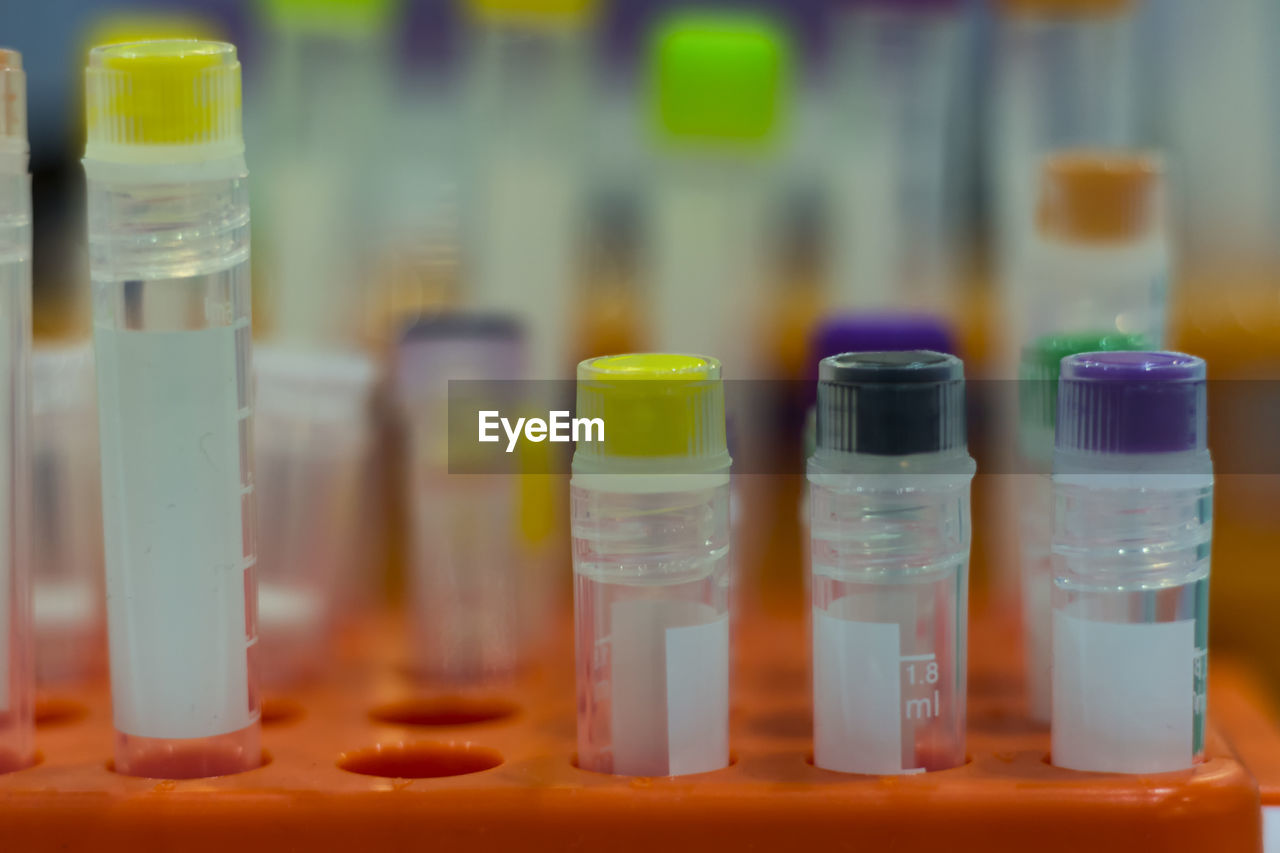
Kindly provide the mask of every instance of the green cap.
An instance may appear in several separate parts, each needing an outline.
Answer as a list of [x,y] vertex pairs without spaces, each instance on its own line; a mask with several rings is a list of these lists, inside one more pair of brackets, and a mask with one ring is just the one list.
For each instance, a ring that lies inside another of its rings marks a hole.
[[676,13],[660,24],[650,44],[650,92],[655,127],[660,135],[672,140],[741,143],[769,142],[782,122],[791,83],[791,48],[785,32],[769,19],[748,14],[709,13]]
[[269,21],[278,28],[305,32],[317,35],[344,36],[366,36],[388,30],[396,18],[400,5],[399,0],[261,0],[261,5]]
[[1024,427],[1047,429],[1052,432],[1056,423],[1058,381],[1061,363],[1064,358],[1082,353],[1107,351],[1142,350],[1150,348],[1150,343],[1143,335],[1114,332],[1078,332],[1041,337],[1023,349],[1019,373],[1019,402],[1021,422]]

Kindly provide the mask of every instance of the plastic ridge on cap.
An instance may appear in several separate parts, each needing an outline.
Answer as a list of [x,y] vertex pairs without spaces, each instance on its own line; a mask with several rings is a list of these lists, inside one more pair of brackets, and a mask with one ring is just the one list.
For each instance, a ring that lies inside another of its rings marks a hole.
[[609,462],[645,460],[650,471],[695,472],[724,470],[729,463],[726,439],[724,397],[720,363],[714,358],[692,355],[654,353],[607,356],[586,360],[577,367],[577,418],[601,418],[604,423],[604,441],[582,441],[576,445],[575,466],[586,461],[596,467],[607,467]]
[[1207,402],[1206,365],[1202,359],[1177,352],[1118,351],[1085,353],[1063,359],[1059,385],[1056,448],[1062,450],[1117,454],[1160,453],[1201,451],[1207,448]]
[[232,44],[199,40],[156,40],[97,46],[90,53],[86,76],[87,147],[86,159],[112,159],[122,149],[193,147],[207,148],[211,157],[242,153],[240,65]]
[[766,18],[744,14],[678,13],[663,21],[650,45],[650,98],[657,133],[670,140],[734,143],[765,143],[775,137],[784,120],[791,82],[791,48],[783,30]]
[[828,357],[820,363],[816,428],[818,451],[894,456],[946,451],[966,447],[966,423],[963,363],[955,355],[919,350],[849,353]]

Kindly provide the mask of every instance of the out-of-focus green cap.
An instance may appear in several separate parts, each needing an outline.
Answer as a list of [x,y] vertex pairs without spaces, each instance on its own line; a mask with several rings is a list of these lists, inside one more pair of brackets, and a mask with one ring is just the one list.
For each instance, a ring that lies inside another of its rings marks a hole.
[[350,35],[355,36],[367,35],[387,30],[396,19],[401,0],[261,0],[263,10],[268,20],[277,28],[334,36]]
[[1058,381],[1061,362],[1065,357],[1088,352],[1142,350],[1150,348],[1150,343],[1143,335],[1114,332],[1079,332],[1043,336],[1023,349],[1019,373],[1019,402],[1021,421],[1023,427],[1053,430],[1056,422]]
[[791,48],[786,34],[778,25],[761,16],[726,13],[691,13],[675,13],[658,26],[650,46],[650,94],[656,127],[661,136],[671,140],[744,143],[760,143],[770,141],[783,121],[791,83]]

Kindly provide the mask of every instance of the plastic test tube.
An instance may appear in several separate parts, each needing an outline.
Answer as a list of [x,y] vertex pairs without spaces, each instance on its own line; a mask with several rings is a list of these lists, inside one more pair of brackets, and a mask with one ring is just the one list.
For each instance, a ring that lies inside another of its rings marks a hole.
[[1207,448],[1206,371],[1204,360],[1174,352],[1108,352],[1074,355],[1062,361],[1054,464],[1052,761],[1058,767],[1097,772],[1150,773],[1187,769],[1203,758],[1207,665],[1207,629],[1213,482],[1212,465]]
[[596,0],[467,0],[475,25],[465,68],[465,170],[468,182],[463,191],[465,227],[464,252],[474,268],[474,291],[465,301],[483,311],[514,312],[528,327],[531,379],[567,379],[574,358],[568,318],[572,316],[571,299],[585,231],[585,140],[589,127]]
[[843,308],[902,306],[942,310],[948,307],[947,173],[949,142],[954,140],[950,109],[963,67],[965,30],[960,1],[952,0],[847,0],[834,4],[831,88],[835,126],[830,141],[833,234],[832,282],[835,302]]
[[26,124],[26,85],[20,53],[0,47],[0,318],[0,446],[0,773],[27,766],[35,761],[34,728],[34,679],[30,603],[27,574],[30,543],[27,533],[29,471],[28,440],[29,418],[29,369],[31,317],[31,203]]
[[1019,399],[1020,416],[1018,442],[1020,461],[1018,484],[1020,576],[1020,586],[1028,714],[1032,720],[1048,725],[1051,715],[1052,590],[1051,547],[1053,517],[1051,477],[1057,402],[1058,377],[1062,359],[1082,352],[1144,349],[1148,343],[1138,335],[1081,333],[1072,335],[1054,335],[1043,337],[1024,349],[1020,368]]
[[450,382],[461,396],[479,392],[487,401],[477,408],[514,413],[502,404],[525,369],[524,333],[519,323],[504,315],[441,315],[412,324],[402,334],[396,350],[394,371],[397,406],[404,426],[408,460],[405,481],[409,523],[408,587],[411,670],[424,679],[455,686],[490,686],[513,673],[522,661],[522,626],[536,597],[525,597],[536,574],[520,547],[521,476],[481,467],[467,474],[470,461],[460,454],[450,458]]
[[1168,293],[1172,271],[1171,246],[1165,208],[1163,167],[1157,158],[1148,153],[1125,151],[1068,151],[1049,156],[1042,167],[1037,232],[1029,247],[1021,286],[1030,294],[1030,310],[1022,326],[1031,337],[1060,332],[1091,332],[1144,336],[1151,346],[1160,346],[1165,336]]
[[729,470],[720,364],[714,359],[688,355],[638,354],[594,358],[579,365],[577,417],[603,421],[603,440],[577,442],[571,487],[578,706],[578,765],[586,770],[624,775],[663,776],[713,771],[729,765]]
[[370,357],[358,352],[255,347],[253,364],[256,382],[254,436],[261,527],[259,577],[260,674],[264,685],[285,685],[321,674],[331,655],[336,601],[360,555],[360,497],[371,445],[371,402],[377,371]]
[[648,196],[648,271],[657,347],[672,352],[716,352],[737,379],[768,379],[770,366],[762,361],[759,339],[766,329],[779,276],[774,216],[777,191],[770,158],[776,154],[785,123],[790,84],[790,46],[781,30],[765,18],[731,13],[678,13],[660,25],[651,48],[649,89],[658,150],[655,176]]
[[155,41],[99,47],[91,51],[86,76],[88,217],[102,470],[103,510],[116,771],[125,774],[180,778],[224,774],[259,766],[260,713],[254,665],[256,638],[255,526],[250,384],[249,203],[240,122],[240,67],[232,45],[202,41]]
[[817,448],[808,465],[812,508],[811,537],[814,727],[814,765],[842,772],[877,774],[913,773],[957,767],[965,762],[967,615],[971,481],[976,467],[966,450],[963,364],[957,357],[928,351],[843,354],[825,359],[820,365]]
[[102,513],[96,416],[95,373],[91,341],[83,340],[72,343],[35,346],[32,357],[32,529],[35,537],[31,549],[37,680],[41,684],[67,683],[95,676],[105,669],[105,597],[103,588]]

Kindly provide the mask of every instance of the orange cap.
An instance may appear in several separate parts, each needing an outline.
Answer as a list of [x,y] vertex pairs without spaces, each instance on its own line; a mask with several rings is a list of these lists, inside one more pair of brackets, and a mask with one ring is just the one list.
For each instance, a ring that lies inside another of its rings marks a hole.
[[1040,233],[1045,237],[1066,242],[1098,243],[1135,241],[1147,233],[1158,221],[1163,170],[1159,160],[1151,154],[1139,152],[1070,151],[1047,157],[1042,168],[1038,216]]
[[1135,0],[999,0],[998,4],[1001,12],[1008,15],[1045,17],[1100,16],[1115,15],[1132,10],[1136,5]]

